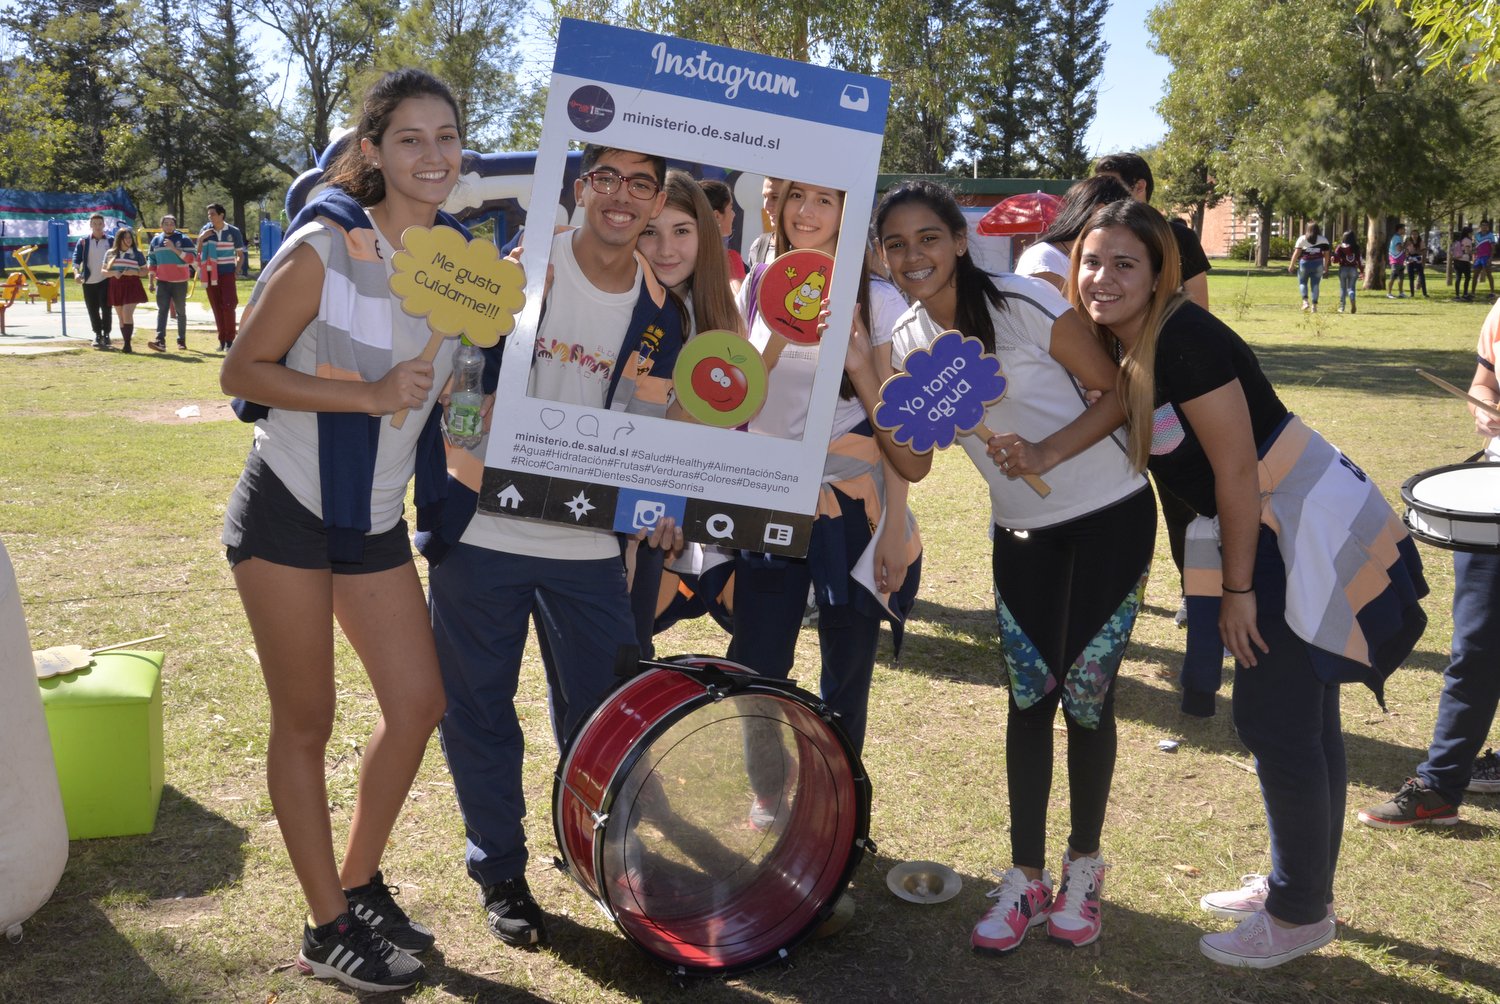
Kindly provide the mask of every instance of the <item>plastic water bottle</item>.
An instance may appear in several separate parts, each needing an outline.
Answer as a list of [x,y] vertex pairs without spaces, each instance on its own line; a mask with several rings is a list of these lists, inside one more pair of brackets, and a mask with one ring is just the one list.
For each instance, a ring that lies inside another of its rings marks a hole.
[[445,428],[448,441],[456,447],[472,449],[480,444],[483,432],[481,411],[483,401],[482,378],[484,367],[483,352],[464,337],[454,356],[449,400],[445,412]]

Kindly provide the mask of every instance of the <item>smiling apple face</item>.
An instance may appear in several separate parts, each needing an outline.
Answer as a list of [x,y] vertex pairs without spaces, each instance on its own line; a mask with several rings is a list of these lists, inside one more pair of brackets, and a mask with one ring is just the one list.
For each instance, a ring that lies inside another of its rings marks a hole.
[[732,411],[743,403],[747,395],[748,386],[743,370],[724,358],[711,356],[704,359],[694,368],[691,383],[694,392],[716,410],[724,412]]
[[761,356],[747,340],[730,331],[709,330],[694,336],[679,354],[674,370],[674,384],[678,401],[691,417],[702,423],[721,428],[732,428],[743,424],[755,415],[764,404],[768,386],[767,372]]

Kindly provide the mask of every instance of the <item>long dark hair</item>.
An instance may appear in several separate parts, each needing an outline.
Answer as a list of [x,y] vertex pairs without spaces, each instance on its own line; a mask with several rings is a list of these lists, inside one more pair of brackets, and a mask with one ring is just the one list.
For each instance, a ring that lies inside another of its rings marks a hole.
[[1098,206],[1131,198],[1130,192],[1115,175],[1097,175],[1075,183],[1064,195],[1063,206],[1046,231],[1037,238],[1038,243],[1051,243],[1071,247]]
[[[996,286],[991,276],[977,265],[970,254],[960,254],[956,262],[955,281],[957,297],[955,321],[958,331],[979,338],[988,352],[995,352],[995,330],[987,307],[1006,310],[1005,295]],[[908,180],[887,191],[876,210],[874,230],[878,242],[890,211],[905,205],[920,205],[932,211],[956,239],[967,233],[968,224],[952,192],[943,186],[927,180]]]
[[329,173],[329,183],[345,191],[359,203],[368,207],[385,199],[385,181],[380,169],[371,164],[361,150],[361,140],[368,139],[376,146],[380,143],[396,108],[407,98],[430,96],[444,100],[453,110],[456,124],[462,122],[458,106],[449,88],[435,76],[421,69],[405,68],[385,73],[369,87],[363,98],[361,115],[353,132],[346,136]]

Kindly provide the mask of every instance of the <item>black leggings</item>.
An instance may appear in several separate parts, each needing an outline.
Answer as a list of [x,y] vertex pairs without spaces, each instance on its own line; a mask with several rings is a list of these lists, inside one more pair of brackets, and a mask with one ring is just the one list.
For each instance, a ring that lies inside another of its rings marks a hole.
[[[1045,863],[1045,824],[1053,770],[1053,725],[1069,667],[1111,620],[1150,564],[1155,543],[1156,500],[1148,488],[1106,509],[1059,526],[1019,534],[996,527],[993,560],[996,590],[1015,622],[1045,660],[1058,684],[1024,711],[1017,705],[1013,685],[1007,718],[1006,751],[1013,864],[1040,869]],[[1067,730],[1071,831],[1069,846],[1077,853],[1090,854],[1098,850],[1116,756],[1113,674],[1108,681],[1096,728],[1077,723],[1064,707]]]
[[1460,296],[1472,295],[1473,288],[1472,281],[1471,262],[1454,260],[1453,269],[1455,281],[1455,296]]

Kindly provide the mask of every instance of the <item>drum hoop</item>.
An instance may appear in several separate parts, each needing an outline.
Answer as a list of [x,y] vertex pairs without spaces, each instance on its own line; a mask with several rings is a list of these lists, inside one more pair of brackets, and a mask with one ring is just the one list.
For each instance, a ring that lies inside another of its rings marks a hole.
[[[605,818],[604,826],[597,826],[591,852],[598,897],[582,890],[600,906],[623,937],[647,958],[678,975],[732,976],[758,968],[806,941],[833,911],[838,897],[830,897],[804,930],[790,937],[780,951],[736,966],[702,967],[672,963],[648,951],[623,925],[604,888],[604,833],[619,788],[653,743],[690,712],[718,700],[707,685],[662,714],[657,721],[643,731],[601,789],[599,813]],[[752,681],[734,690],[736,694],[752,688],[772,691],[768,696],[793,696],[825,724],[849,762],[855,793],[855,825],[847,860],[834,889],[845,888],[869,846],[869,828],[873,790],[867,771],[843,729],[824,716],[826,706],[814,695],[786,680],[762,677],[751,671]],[[643,674],[638,673],[622,680],[570,737],[569,747],[554,776],[553,807],[554,837],[565,865],[569,853],[559,826],[561,801],[576,749],[576,741],[608,706],[612,696]],[[647,670],[675,671],[691,677],[700,676],[702,667],[665,662],[641,662]],[[721,657],[692,655],[679,658],[729,663]]]
[[1416,499],[1413,492],[1414,487],[1423,480],[1446,473],[1483,467],[1491,465],[1481,463],[1467,462],[1440,466],[1417,473],[1406,480],[1401,486],[1400,495],[1407,507],[1425,514],[1472,523],[1489,523],[1500,524],[1500,513],[1478,513],[1473,511],[1449,509]]

